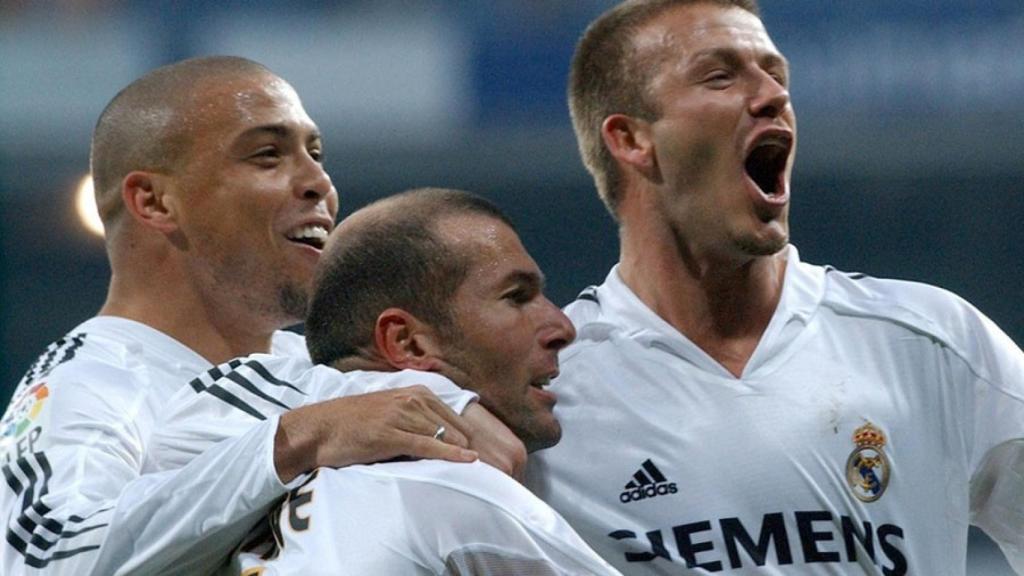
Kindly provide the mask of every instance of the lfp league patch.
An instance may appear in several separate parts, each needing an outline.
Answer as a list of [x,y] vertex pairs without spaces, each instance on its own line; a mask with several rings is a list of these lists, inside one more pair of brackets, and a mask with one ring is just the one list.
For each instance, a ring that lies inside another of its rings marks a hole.
[[852,439],[856,446],[848,458],[846,466],[846,476],[848,484],[855,497],[864,502],[872,502],[878,500],[884,493],[889,483],[891,475],[891,468],[888,458],[883,450],[886,443],[885,434],[871,423],[868,422],[855,430]]
[[48,388],[44,382],[39,382],[21,394],[14,408],[7,413],[0,425],[0,436],[7,437],[17,437],[26,431],[39,416],[49,394]]

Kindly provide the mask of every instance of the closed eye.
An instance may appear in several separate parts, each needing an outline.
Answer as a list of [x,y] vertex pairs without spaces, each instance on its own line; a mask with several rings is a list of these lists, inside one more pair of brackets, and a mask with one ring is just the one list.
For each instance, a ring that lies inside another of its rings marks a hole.
[[280,157],[281,153],[277,147],[266,147],[258,150],[253,154],[252,153],[251,158],[256,159],[275,159]]
[[723,86],[727,85],[733,78],[733,74],[726,70],[716,70],[704,76],[703,83],[712,85],[712,87]]
[[532,291],[522,288],[518,288],[503,294],[503,299],[517,305],[522,305],[527,303],[532,300],[533,296]]

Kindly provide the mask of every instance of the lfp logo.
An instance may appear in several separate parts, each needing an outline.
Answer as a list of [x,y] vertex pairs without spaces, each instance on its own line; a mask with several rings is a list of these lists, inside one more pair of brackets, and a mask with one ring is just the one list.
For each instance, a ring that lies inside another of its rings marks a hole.
[[49,395],[49,390],[44,382],[39,382],[24,392],[17,404],[6,416],[0,424],[0,429],[3,437],[15,437],[26,431],[40,414]]

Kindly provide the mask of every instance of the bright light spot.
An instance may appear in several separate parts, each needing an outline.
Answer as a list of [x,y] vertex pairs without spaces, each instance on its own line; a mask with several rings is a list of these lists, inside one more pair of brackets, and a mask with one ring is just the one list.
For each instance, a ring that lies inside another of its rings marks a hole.
[[96,205],[94,187],[91,175],[87,174],[80,181],[77,188],[76,197],[76,209],[79,219],[86,230],[100,237],[104,236],[104,228],[99,216]]

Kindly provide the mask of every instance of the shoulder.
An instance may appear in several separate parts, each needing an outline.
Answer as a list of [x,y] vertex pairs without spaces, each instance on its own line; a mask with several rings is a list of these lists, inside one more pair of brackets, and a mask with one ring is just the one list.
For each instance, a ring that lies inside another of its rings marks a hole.
[[14,400],[25,390],[43,382],[51,388],[58,386],[68,386],[68,392],[75,394],[88,393],[94,387],[117,389],[129,387],[136,388],[145,375],[134,368],[138,366],[138,344],[132,339],[130,331],[118,330],[106,319],[101,317],[92,319],[78,326],[61,338],[50,344],[31,365],[22,379]]
[[577,335],[576,340],[561,354],[564,360],[595,344],[609,340],[612,334],[622,328],[609,312],[609,300],[615,296],[607,284],[599,286],[590,286],[580,292],[576,299],[564,308],[564,312],[570,319],[576,329]]
[[294,356],[280,356],[273,354],[254,354],[237,358],[200,373],[172,396],[169,402],[169,412],[184,417],[208,404],[235,416],[247,415],[262,420],[308,402],[309,388],[337,372],[324,366],[315,366],[307,359]]
[[587,324],[600,318],[601,314],[601,303],[598,293],[598,286],[590,285],[579,293],[575,300],[564,307],[564,311],[576,325]]
[[11,444],[24,434],[37,439],[36,447],[48,446],[87,434],[94,438],[102,437],[98,430],[133,430],[145,399],[151,388],[152,375],[149,370],[142,369],[131,333],[117,330],[115,324],[103,318],[94,318],[80,325],[63,337],[50,344],[28,370],[13,395],[0,423],[0,446]]
[[1020,363],[1021,351],[998,326],[967,301],[950,291],[918,282],[875,278],[861,274],[841,272],[826,266],[826,285],[822,306],[841,316],[873,320],[897,325],[909,331],[923,335],[950,349],[973,366],[997,363],[1007,360]]
[[[432,495],[446,498],[449,502],[461,501],[502,511],[516,518],[537,518],[537,513],[553,513],[551,509],[521,484],[497,469],[481,461],[469,463],[458,463],[436,460],[419,460],[350,467],[345,469],[350,474],[379,482],[390,483],[409,494]],[[415,498],[407,501],[418,501],[429,507],[435,506],[437,502],[430,498]]]
[[984,317],[972,305],[950,291],[934,286],[917,282],[891,279],[876,278],[862,274],[842,272],[830,267],[825,267],[826,284],[822,304],[838,314],[871,318],[905,325],[909,329],[927,333],[941,340],[948,341],[974,328]]

